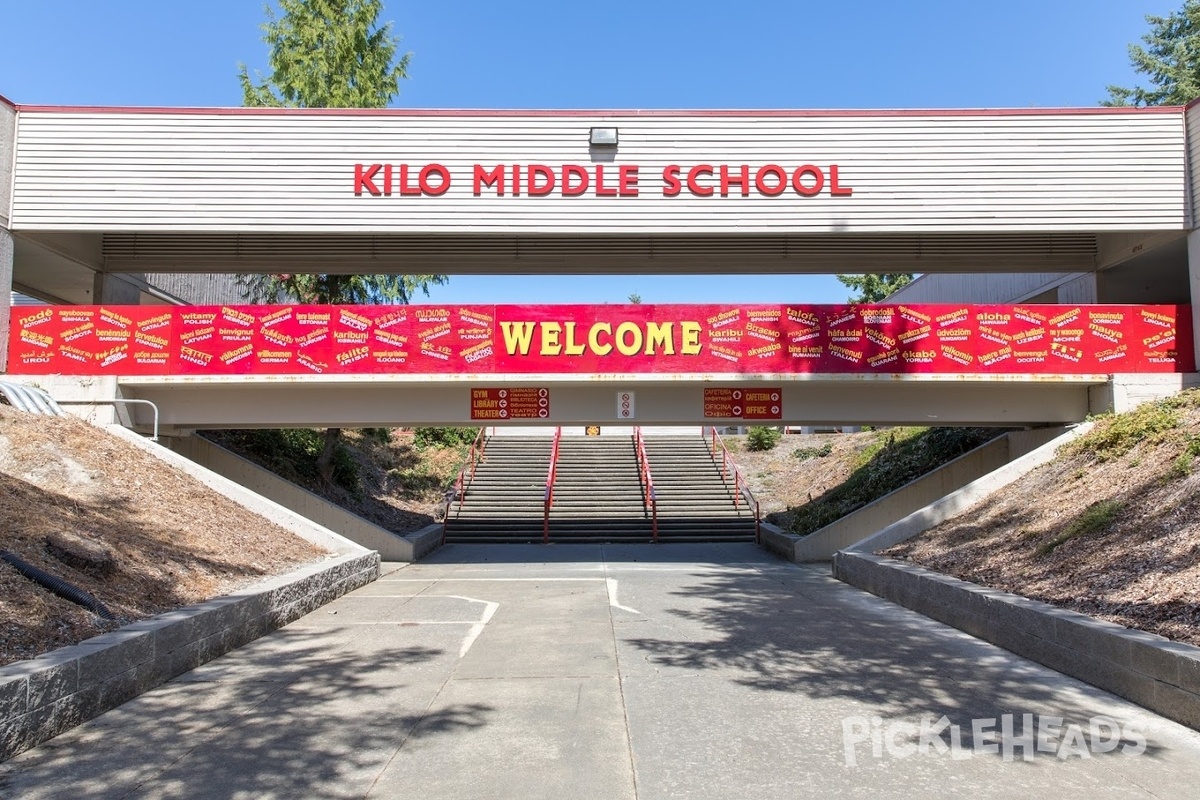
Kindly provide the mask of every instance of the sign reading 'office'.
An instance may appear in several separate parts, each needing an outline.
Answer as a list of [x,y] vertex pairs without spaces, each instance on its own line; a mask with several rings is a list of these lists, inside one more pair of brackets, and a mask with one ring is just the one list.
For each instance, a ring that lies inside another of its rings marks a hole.
[[578,197],[582,196],[628,198],[649,194],[665,197],[759,196],[774,197],[782,195],[848,197],[854,190],[843,183],[838,166],[764,164],[760,166],[718,164],[668,165],[657,171],[634,164],[566,164],[553,166],[541,164],[474,164],[469,170],[455,171],[440,163],[416,164],[354,164],[353,189],[355,196],[388,197],[439,197],[458,187],[468,188],[475,197]]

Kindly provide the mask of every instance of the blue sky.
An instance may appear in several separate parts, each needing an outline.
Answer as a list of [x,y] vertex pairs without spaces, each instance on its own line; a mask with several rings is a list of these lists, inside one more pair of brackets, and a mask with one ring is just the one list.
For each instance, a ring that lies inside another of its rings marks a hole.
[[[917,108],[1094,106],[1105,96],[1105,85],[1138,82],[1128,63],[1127,45],[1146,33],[1145,15],[1164,15],[1182,6],[1182,0],[1014,0],[994,3],[963,0],[747,0],[731,3],[706,0],[570,0],[387,2],[384,10],[414,61],[396,105],[423,108]],[[0,93],[17,103],[68,105],[235,106],[241,101],[236,75],[239,62],[265,71],[267,50],[261,39],[263,4],[254,0],[0,0]],[[517,279],[456,276],[432,296],[441,302],[621,302],[634,291],[646,302],[840,302],[847,291],[830,276],[751,276],[724,277],[602,276]]]

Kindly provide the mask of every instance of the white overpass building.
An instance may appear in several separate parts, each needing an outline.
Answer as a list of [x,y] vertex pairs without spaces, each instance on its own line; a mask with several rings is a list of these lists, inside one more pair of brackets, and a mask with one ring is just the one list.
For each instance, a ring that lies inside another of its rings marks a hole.
[[[0,299],[12,290],[63,304],[228,303],[231,274],[244,272],[493,273],[520,275],[604,273],[737,274],[747,273],[918,272],[924,276],[897,298],[902,302],[971,302],[1192,304],[1200,279],[1200,242],[1195,231],[1200,111],[1194,108],[983,109],[827,111],[603,111],[100,108],[16,105],[0,98]],[[785,391],[786,422],[813,423],[917,421],[1035,423],[1077,419],[1091,407],[1106,375],[1069,379],[956,381],[964,404],[954,413],[942,383],[908,375],[867,382],[808,378]],[[378,424],[401,405],[413,422],[454,422],[468,376],[362,382],[339,419],[287,406],[297,386],[276,376],[270,380],[123,381],[117,391],[162,402],[166,424],[187,427],[265,424],[268,410],[291,424]],[[685,422],[684,396],[703,376],[555,376],[571,423],[611,413],[613,387],[634,389],[650,423]],[[210,417],[218,397],[240,391],[238,419]],[[312,387],[325,405],[351,384],[331,379]],[[8,359],[8,304],[0,304],[0,371]],[[742,376],[742,382],[779,382],[776,376]],[[764,302],[802,302],[804,298],[763,298]]]

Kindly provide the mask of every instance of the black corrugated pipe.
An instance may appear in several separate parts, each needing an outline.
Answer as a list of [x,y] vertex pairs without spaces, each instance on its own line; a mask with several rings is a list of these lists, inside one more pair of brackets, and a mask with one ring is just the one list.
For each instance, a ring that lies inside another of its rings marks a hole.
[[71,584],[24,561],[10,551],[0,551],[0,558],[14,567],[25,577],[35,582],[59,596],[86,608],[105,620],[115,620],[116,618],[104,605],[90,594]]

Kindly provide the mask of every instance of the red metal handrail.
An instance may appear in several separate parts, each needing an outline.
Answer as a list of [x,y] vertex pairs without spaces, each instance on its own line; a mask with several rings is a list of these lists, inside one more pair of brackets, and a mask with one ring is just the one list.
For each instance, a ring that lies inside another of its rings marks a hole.
[[714,426],[711,430],[711,440],[706,436],[706,442],[710,443],[710,452],[715,461],[718,445],[721,452],[721,473],[723,482],[728,483],[728,474],[732,472],[733,482],[733,493],[735,508],[740,508],[740,500],[744,499],[747,503],[748,507],[753,509],[755,524],[755,534],[756,542],[761,542],[761,513],[759,503],[750,490],[748,485]]
[[654,542],[658,542],[657,509],[656,493],[643,437],[640,427],[634,427],[634,441],[640,468],[644,505],[650,509],[652,514],[652,537]]
[[456,498],[458,502],[458,511],[461,512],[467,488],[473,480],[478,463],[482,460],[488,439],[485,428],[481,427],[469,450],[468,459],[460,470],[455,480],[453,490],[447,493],[443,513],[442,545],[445,543],[450,508]]
[[562,429],[560,425],[556,429],[552,445],[550,463],[548,469],[545,487],[544,500],[543,543],[549,544],[549,515],[553,502],[554,487],[557,476],[557,464],[559,456]]

